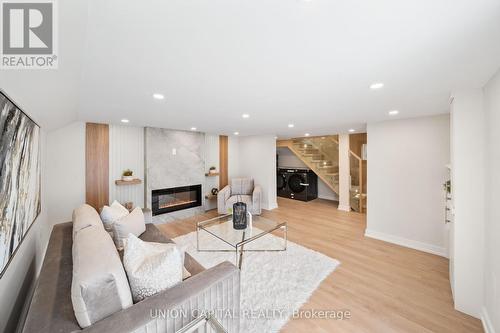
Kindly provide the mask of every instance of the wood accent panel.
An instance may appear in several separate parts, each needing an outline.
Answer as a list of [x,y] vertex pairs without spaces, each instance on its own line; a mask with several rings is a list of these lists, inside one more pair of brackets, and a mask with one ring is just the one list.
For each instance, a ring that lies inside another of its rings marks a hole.
[[[319,199],[307,202],[278,198],[279,207],[271,211],[263,211],[263,216],[271,219],[288,221],[288,240],[322,253],[341,262],[340,266],[321,283],[301,309],[306,310],[350,310],[351,318],[342,320],[297,318],[289,321],[280,332],[309,332],[326,333],[332,332],[345,333],[360,332],[457,333],[483,332],[481,321],[454,309],[448,274],[448,259],[381,241],[365,237],[366,214],[339,211],[331,201]],[[196,221],[217,216],[217,211],[210,211],[202,215],[157,226],[171,238],[192,232],[195,228]]]
[[86,203],[90,205],[98,210],[104,206],[109,204],[109,126],[106,124],[86,123],[86,130]]
[[361,154],[362,149],[362,145],[367,143],[367,133],[358,133],[354,134],[349,134],[349,141],[350,141],[349,145],[350,150],[358,156],[361,157],[362,153]]
[[219,189],[221,189],[227,185],[228,185],[228,136],[219,135]]
[[288,148],[289,146],[293,146],[293,140],[289,139],[291,140],[277,140],[276,144],[277,148]]

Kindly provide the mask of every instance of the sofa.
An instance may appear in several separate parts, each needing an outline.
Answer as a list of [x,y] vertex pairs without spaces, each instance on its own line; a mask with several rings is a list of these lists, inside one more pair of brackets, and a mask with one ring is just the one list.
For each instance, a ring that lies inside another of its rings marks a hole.
[[[116,333],[129,332],[174,333],[196,318],[201,313],[213,311],[217,319],[228,332],[239,332],[240,280],[239,270],[232,263],[224,262],[207,270],[186,252],[184,259],[184,266],[191,276],[172,287],[109,315],[82,329],[78,323],[72,298],[73,262],[72,249],[74,245],[75,234],[73,221],[55,225],[52,231],[42,266],[29,307],[22,332],[27,333],[98,332]],[[172,241],[161,233],[153,224],[146,224],[146,230],[138,238],[148,242],[170,243]],[[120,252],[114,248],[107,253],[99,253],[97,258],[121,257]],[[86,247],[79,246],[79,252]],[[225,312],[233,315],[222,316]],[[112,242],[111,237],[105,235]]]
[[226,186],[218,192],[217,199],[217,208],[219,214],[228,214],[232,209],[233,204],[240,201],[247,204],[247,210],[254,215],[260,215],[262,210],[262,191],[260,186],[254,184],[254,180],[250,178],[235,178],[231,180],[230,184]]

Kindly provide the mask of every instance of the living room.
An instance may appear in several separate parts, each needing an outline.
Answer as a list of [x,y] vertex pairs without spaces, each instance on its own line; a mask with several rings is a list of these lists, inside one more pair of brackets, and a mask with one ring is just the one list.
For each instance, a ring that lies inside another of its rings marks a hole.
[[463,1],[359,2],[308,0],[264,2],[207,2],[54,1],[3,0],[0,4],[2,20],[0,82],[0,332],[488,332],[500,332],[499,214],[495,206],[499,195],[500,72],[500,3],[495,0]]

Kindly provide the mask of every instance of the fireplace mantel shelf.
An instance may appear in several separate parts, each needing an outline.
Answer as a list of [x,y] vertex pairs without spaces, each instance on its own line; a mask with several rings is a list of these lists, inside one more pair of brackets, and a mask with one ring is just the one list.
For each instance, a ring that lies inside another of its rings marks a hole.
[[140,179],[134,179],[130,181],[119,180],[115,180],[115,184],[119,186],[124,185],[132,185],[141,184],[142,182],[142,180]]

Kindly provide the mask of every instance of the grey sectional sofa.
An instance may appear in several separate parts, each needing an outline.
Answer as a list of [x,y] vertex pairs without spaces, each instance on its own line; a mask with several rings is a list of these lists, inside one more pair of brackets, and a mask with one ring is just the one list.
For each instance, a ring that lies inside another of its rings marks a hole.
[[[72,273],[72,222],[54,225],[41,271],[23,329],[24,333],[100,332],[113,333],[133,332],[156,333],[165,332],[174,333],[194,319],[197,311],[215,311],[215,316],[228,332],[239,332],[240,280],[239,270],[228,261],[206,270],[188,254],[185,255],[185,266],[192,276],[181,283],[163,292],[159,293],[105,318],[84,329],[80,328],[74,314],[71,297]],[[173,242],[167,238],[152,224],[146,224],[146,230],[140,237],[143,241],[160,242]],[[220,317],[220,313],[231,313],[235,315]]]

